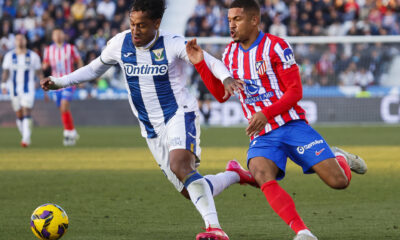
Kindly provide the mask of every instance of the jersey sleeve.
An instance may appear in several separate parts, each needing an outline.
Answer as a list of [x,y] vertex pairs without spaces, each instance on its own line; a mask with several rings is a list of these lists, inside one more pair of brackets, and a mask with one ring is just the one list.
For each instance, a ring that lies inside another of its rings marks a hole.
[[273,52],[271,57],[272,63],[275,67],[275,70],[280,74],[284,72],[289,72],[293,70],[298,70],[298,67],[296,61],[295,62],[294,52],[289,43],[288,44],[285,40],[276,37],[276,42],[274,46]]
[[74,61],[78,61],[82,58],[81,57],[77,48],[75,45],[71,45],[71,54],[74,60]]
[[40,70],[41,68],[41,61],[39,55],[34,52],[32,52],[33,63],[32,66],[34,70]]
[[117,45],[119,40],[121,40],[121,33],[118,34],[108,41],[106,46],[101,53],[100,58],[100,60],[103,64],[108,65],[114,65],[118,63],[118,54]]
[[49,49],[49,47],[46,47],[44,50],[43,59],[43,63],[48,64],[50,64]]
[[7,53],[4,58],[2,65],[3,70],[4,69],[8,69],[8,71],[11,67],[11,54],[9,53]]

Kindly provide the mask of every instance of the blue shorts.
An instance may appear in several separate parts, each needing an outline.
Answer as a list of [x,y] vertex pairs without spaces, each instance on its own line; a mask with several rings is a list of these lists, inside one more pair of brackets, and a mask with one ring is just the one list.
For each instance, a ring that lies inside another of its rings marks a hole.
[[303,168],[303,172],[307,174],[315,172],[311,168],[316,164],[324,160],[335,157],[329,146],[319,133],[317,132],[303,120],[295,120],[297,121],[292,121],[264,135],[255,138],[250,144],[247,156],[247,165],[249,165],[250,160],[255,157],[264,157],[273,161],[280,170],[276,179],[279,180],[284,179],[287,160],[288,157],[294,162]]
[[73,97],[74,87],[69,87],[60,90],[54,91],[52,95],[53,97],[53,99],[56,103],[57,107],[60,107],[62,99],[63,100],[67,100],[65,101],[71,102]]

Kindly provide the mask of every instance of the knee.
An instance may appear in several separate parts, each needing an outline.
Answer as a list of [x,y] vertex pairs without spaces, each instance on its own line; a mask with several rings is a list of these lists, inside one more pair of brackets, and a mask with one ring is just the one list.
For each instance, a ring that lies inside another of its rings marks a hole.
[[338,190],[347,188],[349,184],[349,182],[346,176],[342,175],[338,175],[331,178],[328,183],[329,186],[334,189],[338,189]]
[[276,179],[276,175],[272,173],[272,172],[265,169],[258,169],[251,172],[252,174],[259,186],[261,186],[265,183]]

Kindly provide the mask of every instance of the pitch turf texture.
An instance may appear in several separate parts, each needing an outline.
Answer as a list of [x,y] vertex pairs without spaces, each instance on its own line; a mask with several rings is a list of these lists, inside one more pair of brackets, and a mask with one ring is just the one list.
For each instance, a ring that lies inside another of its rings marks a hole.
[[[20,240],[35,239],[29,227],[30,215],[37,206],[49,202],[59,204],[67,211],[70,221],[70,227],[63,240],[136,239],[162,240],[171,239],[193,240],[196,234],[202,230],[203,222],[191,202],[180,196],[159,170],[137,128],[121,127],[78,127],[82,139],[76,147],[66,148],[61,146],[61,128],[35,128],[33,134],[33,145],[28,149],[20,149],[17,129],[0,128],[0,240]],[[345,191],[331,190],[315,175],[303,175],[299,167],[289,162],[286,178],[280,183],[295,200],[299,213],[314,233],[322,240],[400,239],[400,127],[316,127],[331,145],[339,145],[364,157],[369,167],[368,173],[363,176],[354,174],[350,187]],[[294,234],[270,208],[260,190],[247,186],[233,185],[215,199],[220,220],[224,229],[233,240],[269,240],[292,239]],[[209,128],[202,131],[202,164],[199,170],[203,174],[216,173],[224,169],[227,160],[237,158],[244,165],[248,141],[242,128]]]

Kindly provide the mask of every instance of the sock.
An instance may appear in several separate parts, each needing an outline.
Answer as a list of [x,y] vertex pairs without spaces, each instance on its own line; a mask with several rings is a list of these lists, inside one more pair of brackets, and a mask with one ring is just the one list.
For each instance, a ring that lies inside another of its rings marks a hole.
[[205,223],[206,228],[212,227],[215,228],[221,228],[219,223],[214,201],[210,188],[204,177],[195,171],[192,171],[186,178],[184,182],[184,186],[185,186],[190,196],[191,200],[201,215]]
[[31,140],[31,128],[32,124],[31,123],[31,118],[30,116],[26,116],[22,121],[22,141],[28,144],[30,144]]
[[275,180],[264,183],[261,187],[261,189],[270,205],[275,212],[289,225],[296,234],[301,230],[308,229],[300,217],[295,208],[295,205],[293,200],[290,196],[285,190],[280,187],[276,180]]
[[65,130],[74,130],[74,125],[72,116],[70,112],[71,111],[66,111],[68,112],[63,112],[61,115],[62,120],[64,127]]
[[336,159],[338,162],[340,166],[343,170],[345,174],[346,175],[348,180],[348,184],[350,184],[351,178],[352,178],[350,166],[348,164],[344,156],[340,155],[338,155],[337,154]]
[[239,182],[240,178],[238,174],[234,172],[230,171],[226,171],[226,172],[219,173],[215,175],[208,175],[204,176],[205,179],[210,186],[212,193],[214,197],[220,194],[220,193],[231,185]]
[[19,131],[22,137],[23,134],[23,130],[22,125],[23,118],[17,118],[16,120],[16,124]]

